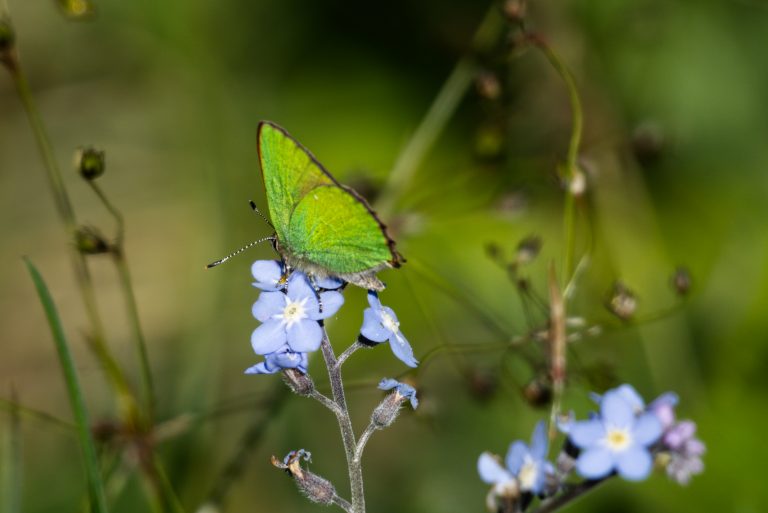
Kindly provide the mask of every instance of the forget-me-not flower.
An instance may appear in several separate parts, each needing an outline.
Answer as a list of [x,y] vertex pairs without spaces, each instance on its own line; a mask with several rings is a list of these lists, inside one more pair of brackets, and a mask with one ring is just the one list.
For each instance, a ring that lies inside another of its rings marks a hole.
[[284,278],[284,267],[280,261],[272,260],[258,260],[253,263],[251,267],[251,272],[256,281],[252,284],[258,288],[265,291],[276,291],[284,289],[286,285]]
[[414,410],[418,407],[418,399],[416,395],[416,389],[410,385],[403,383],[391,378],[384,378],[379,382],[378,388],[385,391],[394,389],[400,396],[406,400],[409,400],[411,405]]
[[285,369],[296,369],[304,374],[307,373],[308,358],[306,353],[300,353],[292,351],[287,344],[274,352],[270,353],[265,356],[265,360],[249,368],[244,372],[247,374],[272,374]]
[[292,352],[303,353],[317,350],[322,342],[323,331],[318,322],[336,313],[344,302],[342,294],[335,291],[317,292],[311,285],[306,275],[298,271],[294,271],[287,280],[286,291],[263,291],[252,309],[254,317],[263,323],[253,332],[251,340],[254,351],[258,354],[265,355],[275,352],[287,344]]
[[[581,475],[589,479],[597,479],[605,477],[615,470],[626,480],[643,480],[649,475],[652,465],[652,456],[648,448],[662,436],[662,424],[654,413],[642,411],[642,399],[638,402],[639,395],[629,394],[626,387],[607,391],[600,399],[600,417],[588,420],[575,422],[570,426],[569,438],[581,451],[577,459],[576,468]],[[641,408],[638,415],[638,404]]]
[[512,443],[506,456],[505,463],[508,470],[517,477],[519,485],[521,491],[538,494],[543,491],[546,480],[546,475],[554,473],[554,468],[546,459],[548,448],[548,440],[545,423],[541,420],[535,427],[531,440],[530,446],[519,440]]
[[398,318],[392,309],[382,305],[376,292],[368,291],[369,308],[364,311],[364,320],[360,332],[362,336],[371,341],[378,344],[388,340],[394,355],[410,367],[416,367],[418,363],[414,356],[413,351],[408,341],[400,331]]

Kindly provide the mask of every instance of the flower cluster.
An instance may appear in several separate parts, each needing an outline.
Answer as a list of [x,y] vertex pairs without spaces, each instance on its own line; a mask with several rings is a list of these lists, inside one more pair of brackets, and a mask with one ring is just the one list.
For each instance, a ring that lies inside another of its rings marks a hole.
[[[264,356],[264,360],[245,371],[250,374],[270,374],[287,369],[296,369],[303,373],[307,373],[308,353],[316,351],[322,343],[324,332],[321,321],[335,315],[344,303],[344,297],[339,290],[345,282],[333,277],[315,279],[298,270],[287,273],[285,268],[279,261],[261,260],[254,263],[250,269],[255,280],[253,285],[262,291],[252,310],[253,316],[262,323],[252,334],[251,343],[255,354]],[[370,307],[365,310],[361,334],[367,341],[376,344],[388,341],[394,354],[406,364],[413,367],[417,365],[411,346],[400,331],[397,317],[391,308],[382,305],[375,292],[369,292],[368,298]]]
[[687,484],[692,476],[702,472],[704,467],[701,458],[705,451],[705,445],[695,436],[696,426],[692,421],[676,421],[674,409],[679,399],[672,393],[665,393],[647,406],[642,398],[632,386],[626,384],[608,391],[601,396],[594,394],[593,398],[598,405],[599,411],[586,420],[577,421],[572,417],[559,423],[558,428],[568,436],[556,468],[546,460],[548,443],[544,422],[539,422],[535,428],[530,447],[521,441],[514,442],[510,447],[503,465],[491,454],[483,452],[478,461],[478,472],[483,481],[493,486],[488,497],[488,507],[493,511],[504,509],[501,505],[529,499],[534,495],[549,496],[556,494],[573,469],[586,480],[602,480],[614,474],[632,482],[648,478],[655,460],[671,479],[681,484]]

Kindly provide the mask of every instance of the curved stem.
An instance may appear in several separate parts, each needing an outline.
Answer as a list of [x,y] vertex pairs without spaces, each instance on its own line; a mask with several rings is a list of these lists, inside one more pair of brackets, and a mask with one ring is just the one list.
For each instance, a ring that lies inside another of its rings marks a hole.
[[352,345],[339,355],[337,361],[336,366],[340,368],[343,364],[353,353],[359,349],[362,349],[368,347],[356,340]]
[[341,412],[337,417],[347,461],[351,492],[351,513],[365,513],[365,503],[361,461],[355,457],[356,445],[355,437],[346,402],[342,377],[338,361],[331,346],[325,330],[321,348],[325,361],[330,381],[333,399]]
[[567,489],[559,495],[551,499],[545,501],[537,508],[530,513],[552,513],[568,505],[580,497],[606,481],[611,477],[610,477],[598,480],[585,481]]
[[355,452],[355,458],[360,461],[362,457],[362,454],[370,438],[373,434],[378,428],[372,423],[367,426],[365,430],[361,435],[358,441]]

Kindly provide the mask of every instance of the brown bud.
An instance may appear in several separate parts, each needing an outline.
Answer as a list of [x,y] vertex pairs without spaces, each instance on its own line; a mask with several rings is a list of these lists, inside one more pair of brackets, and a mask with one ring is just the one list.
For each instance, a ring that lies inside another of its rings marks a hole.
[[607,308],[616,316],[625,321],[631,319],[637,308],[637,300],[633,292],[622,283],[617,281],[614,285],[612,293],[607,302]]
[[552,389],[549,382],[537,377],[528,382],[522,389],[523,396],[528,404],[534,407],[540,408],[549,405],[552,399]]
[[496,74],[489,71],[482,71],[477,76],[475,80],[475,86],[477,91],[480,96],[489,100],[495,100],[499,98],[501,94],[501,84]]
[[672,277],[671,282],[672,286],[677,294],[681,296],[685,296],[689,293],[692,283],[691,277],[689,271],[684,267],[678,267]]
[[83,178],[90,181],[96,179],[104,173],[105,167],[105,153],[92,147],[78,149],[75,155],[75,167]]
[[302,459],[309,461],[311,460],[311,454],[303,449],[296,451],[291,451],[282,462],[273,455],[271,459],[272,464],[276,467],[285,470],[294,480],[300,491],[309,499],[314,502],[322,504],[333,504],[337,496],[335,488],[331,482],[324,478],[306,469],[301,468],[300,463]]
[[503,14],[511,23],[519,23],[524,20],[526,13],[526,4],[525,0],[507,0],[503,6]]
[[399,414],[401,407],[407,398],[395,390],[387,395],[374,410],[371,417],[371,423],[379,429],[385,428],[391,425],[396,419]]
[[283,380],[293,392],[301,396],[310,396],[315,389],[314,383],[310,376],[296,369],[285,369],[283,372]]

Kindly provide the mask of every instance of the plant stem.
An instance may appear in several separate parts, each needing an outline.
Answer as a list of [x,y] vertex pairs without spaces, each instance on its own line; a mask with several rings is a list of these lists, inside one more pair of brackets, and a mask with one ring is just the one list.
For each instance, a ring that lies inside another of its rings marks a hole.
[[141,371],[142,383],[142,391],[144,398],[144,404],[147,410],[146,415],[147,425],[151,425],[154,414],[156,400],[152,375],[148,354],[146,341],[141,325],[139,313],[128,264],[125,254],[124,246],[125,224],[123,215],[109,200],[103,191],[94,180],[87,180],[89,185],[115,220],[116,224],[116,235],[114,245],[111,252],[115,266],[118,272],[126,306],[128,319],[135,339]]
[[[98,310],[93,282],[84,255],[71,244],[70,256],[74,267],[74,271],[91,329],[87,340],[89,347],[100,363],[109,381],[117,394],[123,417],[127,422],[134,423],[138,417],[138,409],[126,377],[107,347],[104,328]],[[44,124],[34,102],[29,85],[18,60],[15,56],[11,64],[6,66],[9,71],[30,124],[47,173],[49,185],[68,240],[72,242],[77,226],[75,215],[70,201]]]
[[574,270],[575,238],[575,203],[576,195],[572,185],[574,180],[578,178],[578,167],[577,162],[583,127],[583,115],[581,103],[575,80],[571,72],[560,57],[544,39],[534,34],[528,34],[528,40],[540,49],[563,81],[567,88],[572,112],[572,130],[566,159],[565,168],[566,195],[564,209],[564,218],[565,248],[564,267],[561,279],[564,288],[569,282]]
[[341,412],[337,417],[347,460],[351,493],[351,513],[365,513],[365,501],[361,462],[356,456],[356,441],[346,402],[341,371],[325,330],[321,348],[325,361],[330,381],[333,399],[338,406]]
[[536,509],[530,513],[552,513],[564,507],[609,479],[609,477],[598,480],[588,480],[573,486],[567,489],[559,495],[551,499],[545,501]]
[[355,457],[357,460],[361,460],[363,452],[370,438],[373,434],[378,428],[372,423],[367,426],[365,430],[361,435],[358,441],[355,452]]
[[353,353],[359,349],[368,347],[358,341],[356,341],[342,353],[338,356],[336,365],[340,368],[343,364]]

